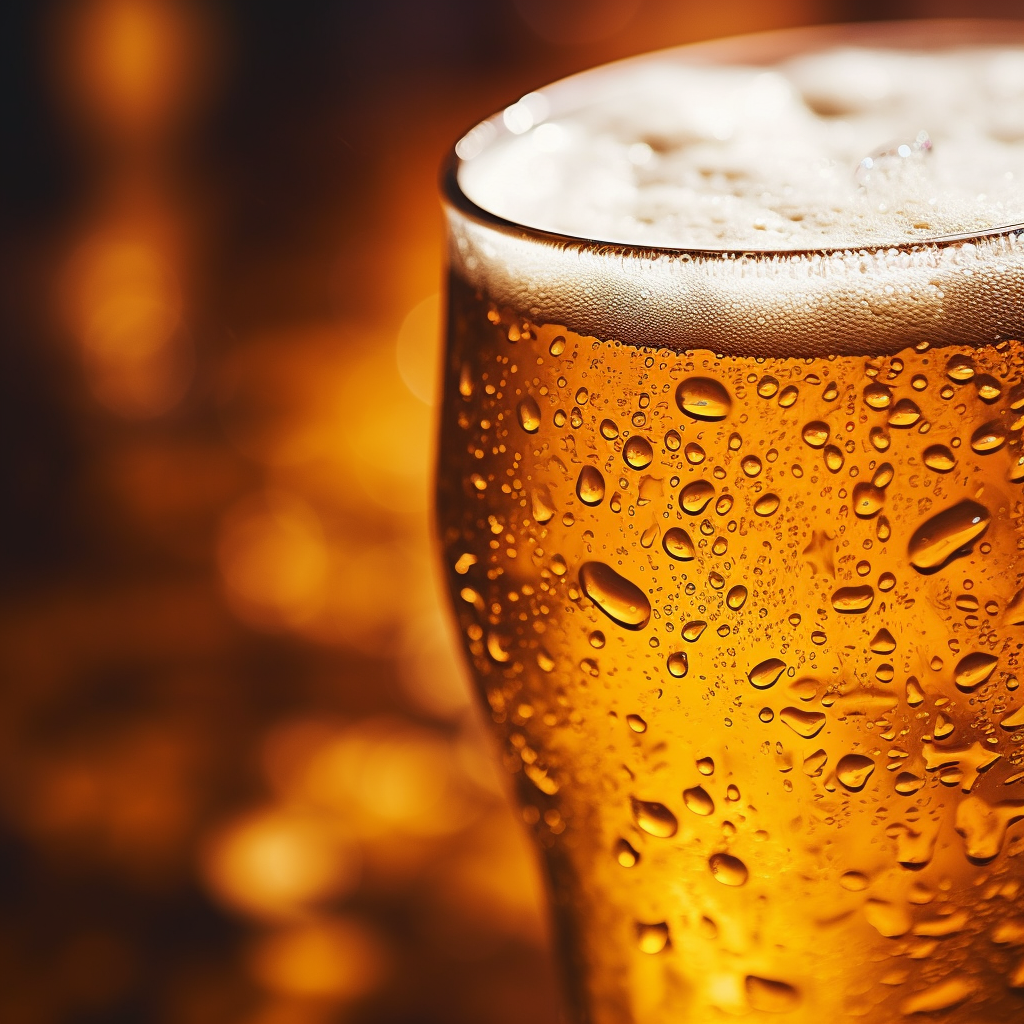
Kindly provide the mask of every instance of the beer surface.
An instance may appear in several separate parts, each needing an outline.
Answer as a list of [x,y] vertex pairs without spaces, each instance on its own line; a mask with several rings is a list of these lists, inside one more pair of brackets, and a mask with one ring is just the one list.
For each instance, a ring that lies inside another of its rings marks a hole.
[[452,280],[439,479],[439,521],[450,584],[470,661],[519,788],[524,815],[547,857],[581,1021],[597,1024],[734,1021],[984,1024],[1019,1019],[1024,1007],[1024,690],[1019,688],[1024,617],[1021,578],[1024,395],[1022,343],[907,347],[879,357],[753,358],[600,341],[500,306],[456,273]]
[[898,244],[1024,222],[1024,49],[990,46],[926,52],[847,47],[809,54],[774,65],[754,67],[695,66],[678,57],[657,54],[586,74],[575,95],[579,107],[549,114],[546,93],[531,94],[504,112],[508,134],[478,151],[469,139],[459,179],[468,196],[484,209],[526,226],[601,241],[690,249],[773,250],[854,248]]

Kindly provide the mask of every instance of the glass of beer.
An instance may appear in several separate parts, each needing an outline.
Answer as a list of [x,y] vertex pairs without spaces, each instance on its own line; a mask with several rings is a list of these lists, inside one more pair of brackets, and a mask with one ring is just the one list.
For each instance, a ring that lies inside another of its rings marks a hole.
[[1014,25],[922,23],[782,33],[665,51],[591,71],[526,96],[461,139],[444,174],[450,269],[436,527],[466,656],[544,861],[575,1021],[591,1024],[705,1024],[722,1021],[990,1024],[1024,1019],[1024,603],[1024,454],[1024,32]]

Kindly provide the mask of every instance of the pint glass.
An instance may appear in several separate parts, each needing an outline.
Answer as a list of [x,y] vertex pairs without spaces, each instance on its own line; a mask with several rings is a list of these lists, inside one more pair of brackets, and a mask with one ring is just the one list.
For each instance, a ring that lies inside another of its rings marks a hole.
[[[592,1024],[709,1024],[714,1021],[990,1024],[1024,1020],[1024,693],[1019,687],[1023,628],[1024,239],[1004,221],[950,235],[915,220],[912,236],[861,244],[832,222],[839,243],[800,246],[799,197],[789,196],[796,243],[777,249],[740,245],[669,246],[533,227],[481,206],[465,189],[466,167],[494,148],[613,97],[637,61],[580,75],[528,97],[465,136],[444,173],[450,268],[437,512],[445,568],[465,652],[548,875],[557,937],[576,1021]],[[1016,30],[940,25],[773,35],[638,58],[700,69],[729,63],[767,69],[798,54],[867,46],[921,52],[1009,38]],[[941,125],[909,125],[908,155],[929,130],[941,146]],[[898,147],[867,156],[860,170],[907,156]]]

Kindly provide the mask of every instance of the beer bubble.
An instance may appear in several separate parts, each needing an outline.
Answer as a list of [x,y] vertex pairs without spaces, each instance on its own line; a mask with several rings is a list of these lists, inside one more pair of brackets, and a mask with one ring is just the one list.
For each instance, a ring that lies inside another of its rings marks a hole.
[[684,454],[688,462],[692,465],[699,465],[705,460],[706,454],[703,448],[695,442],[690,442],[685,447]]
[[981,652],[976,652],[961,658],[955,669],[954,680],[956,687],[964,692],[971,692],[989,679],[998,663],[998,657]]
[[921,411],[915,402],[908,398],[904,398],[897,401],[890,411],[887,421],[890,426],[902,429],[908,428],[916,424],[921,419]]
[[754,505],[754,511],[758,516],[765,517],[771,516],[779,508],[780,500],[777,494],[769,493],[759,498]]
[[784,662],[776,658],[770,658],[760,663],[750,670],[748,678],[752,685],[759,689],[766,689],[774,685],[786,667]]
[[676,391],[676,401],[681,411],[694,418],[704,420],[721,420],[729,414],[732,404],[731,397],[723,385],[714,379],[703,377],[692,377],[681,382]]
[[735,887],[744,885],[748,879],[749,874],[746,866],[743,861],[736,857],[725,853],[715,853],[709,859],[709,867],[713,876],[724,885]]
[[675,835],[678,829],[678,822],[674,814],[661,803],[652,801],[643,801],[636,798],[631,798],[631,807],[634,820],[639,828],[648,834],[657,838],[670,838]]
[[605,481],[603,476],[597,468],[591,465],[584,465],[580,471],[576,486],[576,493],[581,502],[589,506],[595,506],[601,503],[605,495]]
[[742,585],[736,585],[729,590],[726,598],[726,602],[729,608],[735,611],[742,608],[747,598],[748,592],[746,587]]
[[602,436],[606,440],[614,440],[618,435],[619,431],[616,423],[612,419],[605,418],[600,422],[599,430]]
[[700,786],[683,790],[683,798],[685,806],[694,813],[701,816],[708,816],[714,813],[714,802],[710,795]]
[[626,717],[626,723],[633,732],[641,734],[647,731],[647,723],[642,717],[636,714],[628,714]]
[[688,660],[685,652],[674,652],[667,657],[666,662],[669,673],[674,677],[679,678],[683,678],[687,674],[688,668]]
[[524,431],[531,434],[537,432],[541,424],[541,419],[539,407],[535,399],[531,396],[526,396],[519,403],[517,407],[517,414],[520,425]]
[[836,769],[836,776],[841,784],[847,789],[855,793],[863,789],[868,779],[875,769],[875,763],[873,759],[865,755],[857,754],[848,754],[839,759]]
[[680,493],[679,499],[684,511],[691,515],[696,515],[704,510],[714,495],[714,487],[710,482],[703,480],[697,480],[685,486]]
[[682,634],[684,639],[690,642],[696,642],[707,627],[707,622],[703,620],[692,620],[685,625],[682,630]]
[[830,431],[828,425],[822,420],[808,422],[802,429],[802,438],[810,447],[820,449],[827,443],[830,436]]
[[579,581],[582,590],[609,618],[628,629],[642,629],[647,625],[652,611],[650,603],[642,590],[603,562],[592,561],[581,564],[579,571]]
[[920,570],[937,569],[987,530],[990,520],[988,508],[972,500],[964,500],[931,517],[916,529],[909,542],[908,555],[911,564]]
[[647,468],[653,460],[654,454],[651,444],[643,435],[632,435],[623,446],[623,458],[626,463],[633,468],[639,470]]
[[630,844],[627,840],[620,838],[615,845],[614,851],[616,859],[619,865],[626,868],[633,868],[640,860],[640,855]]
[[704,776],[710,776],[714,774],[715,767],[713,759],[709,757],[705,757],[697,760],[696,763],[697,770]]
[[795,732],[803,738],[808,739],[815,737],[822,729],[827,718],[824,713],[806,711],[793,707],[786,707],[780,713],[780,719]]
[[637,922],[636,927],[637,943],[640,950],[645,953],[652,955],[660,953],[669,945],[670,937],[668,925],[663,922],[652,924],[646,924]]
[[695,548],[692,540],[686,530],[679,527],[673,527],[665,532],[662,542],[665,552],[672,558],[683,561],[692,560],[695,556]]

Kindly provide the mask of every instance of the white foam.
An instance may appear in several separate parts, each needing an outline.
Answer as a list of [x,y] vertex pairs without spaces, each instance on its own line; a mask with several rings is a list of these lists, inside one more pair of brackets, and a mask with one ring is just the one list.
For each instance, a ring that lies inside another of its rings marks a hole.
[[759,250],[847,248],[888,245],[1024,222],[1024,49],[976,46],[935,52],[834,48],[767,66],[727,67],[691,66],[667,56],[623,63],[593,76],[593,100],[546,119],[546,94],[532,94],[504,112],[509,132],[464,162],[458,178],[467,196],[489,212],[533,228],[610,242],[679,248]]

